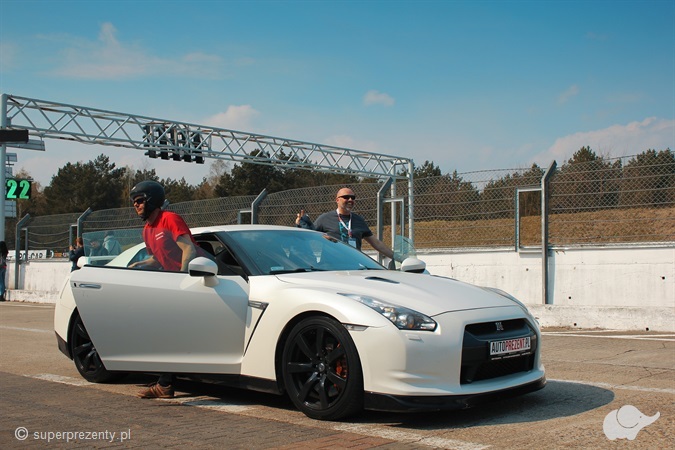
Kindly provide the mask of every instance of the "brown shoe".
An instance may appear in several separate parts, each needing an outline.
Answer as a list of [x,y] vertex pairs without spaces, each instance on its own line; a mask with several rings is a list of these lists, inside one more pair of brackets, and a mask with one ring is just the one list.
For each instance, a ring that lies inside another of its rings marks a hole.
[[136,397],[143,398],[174,398],[174,389],[172,385],[167,386],[163,386],[158,383],[153,383],[138,393]]

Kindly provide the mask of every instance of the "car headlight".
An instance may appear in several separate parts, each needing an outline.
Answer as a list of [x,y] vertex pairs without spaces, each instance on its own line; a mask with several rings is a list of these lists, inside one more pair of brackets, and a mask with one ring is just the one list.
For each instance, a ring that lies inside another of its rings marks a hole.
[[389,320],[398,328],[402,330],[410,330],[433,331],[437,325],[433,319],[423,314],[416,311],[379,300],[371,297],[354,294],[340,293],[342,295],[359,302],[371,308]]

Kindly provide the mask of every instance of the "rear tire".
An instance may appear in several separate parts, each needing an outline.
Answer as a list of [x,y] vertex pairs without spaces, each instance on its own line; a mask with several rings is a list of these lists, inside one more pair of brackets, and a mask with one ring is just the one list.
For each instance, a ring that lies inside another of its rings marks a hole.
[[282,371],[284,384],[289,396],[297,408],[310,418],[322,420],[339,420],[362,410],[364,397],[362,368],[356,348],[350,335],[343,325],[331,318],[319,316],[305,319],[293,327],[284,346],[282,361]]
[[78,371],[85,380],[95,383],[105,383],[119,379],[124,375],[121,373],[111,372],[106,369],[79,315],[75,319],[71,332],[69,342],[71,353],[73,360]]

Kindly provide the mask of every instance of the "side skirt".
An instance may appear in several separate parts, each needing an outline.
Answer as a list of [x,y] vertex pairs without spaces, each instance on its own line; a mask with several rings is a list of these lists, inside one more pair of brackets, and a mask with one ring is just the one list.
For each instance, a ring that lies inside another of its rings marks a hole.
[[284,390],[280,387],[276,380],[265,379],[254,377],[235,375],[201,374],[183,374],[177,373],[176,377],[185,377],[200,382],[225,386],[279,395],[283,394]]

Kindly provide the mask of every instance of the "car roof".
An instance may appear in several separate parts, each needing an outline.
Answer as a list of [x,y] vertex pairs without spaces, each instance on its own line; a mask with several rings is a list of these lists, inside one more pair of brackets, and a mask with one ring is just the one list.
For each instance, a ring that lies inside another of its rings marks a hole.
[[257,230],[268,230],[275,231],[273,230],[293,231],[304,232],[309,230],[289,226],[273,225],[249,224],[239,224],[235,225],[223,225],[199,227],[191,228],[191,232],[194,234],[199,234],[211,232],[219,232],[223,231],[227,232],[234,231]]

